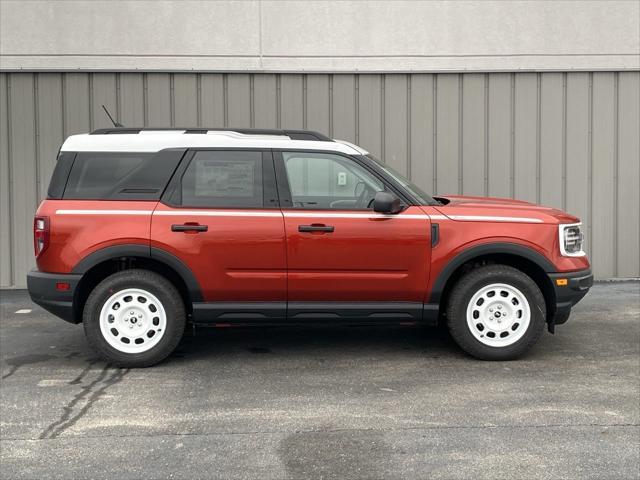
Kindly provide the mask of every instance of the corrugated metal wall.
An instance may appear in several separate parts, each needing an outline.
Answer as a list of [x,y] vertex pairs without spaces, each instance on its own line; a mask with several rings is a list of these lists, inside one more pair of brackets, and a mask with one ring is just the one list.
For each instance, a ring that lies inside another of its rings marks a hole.
[[587,245],[598,278],[640,276],[640,72],[605,72],[597,73],[542,73],[338,75],[255,74],[71,73],[0,73],[0,286],[25,286],[25,273],[33,264],[31,232],[32,216],[47,187],[59,145],[67,135],[110,125],[99,105],[104,104],[127,126],[214,126],[308,128],[360,144],[412,178],[427,191],[513,197],[560,207],[580,216],[586,225]]

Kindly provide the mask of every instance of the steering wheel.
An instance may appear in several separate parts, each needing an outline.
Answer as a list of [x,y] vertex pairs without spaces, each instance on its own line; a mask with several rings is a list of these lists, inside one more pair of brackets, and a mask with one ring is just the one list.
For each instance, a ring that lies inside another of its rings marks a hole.
[[[367,203],[367,199],[370,189],[365,182],[359,181],[354,189],[354,196],[357,196],[356,203],[356,207],[360,208],[364,207]],[[362,192],[358,193],[359,188],[362,188]]]

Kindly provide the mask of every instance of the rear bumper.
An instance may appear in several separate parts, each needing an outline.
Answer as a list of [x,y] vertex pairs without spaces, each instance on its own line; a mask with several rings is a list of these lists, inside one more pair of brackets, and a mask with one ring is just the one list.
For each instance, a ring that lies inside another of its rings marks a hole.
[[[46,273],[36,270],[32,270],[27,275],[27,287],[32,301],[51,313],[68,322],[73,323],[79,323],[80,320],[76,314],[74,307],[74,298],[77,287],[82,275],[70,274]],[[66,290],[60,290],[56,287],[61,283],[66,283],[70,287]]]
[[[590,269],[580,271],[559,273],[550,273],[549,276],[555,291],[556,305],[555,317],[567,317],[572,307],[576,304],[586,295],[593,284],[593,275]],[[566,285],[558,285],[558,280],[563,280],[566,279]],[[562,322],[552,322],[558,324]]]

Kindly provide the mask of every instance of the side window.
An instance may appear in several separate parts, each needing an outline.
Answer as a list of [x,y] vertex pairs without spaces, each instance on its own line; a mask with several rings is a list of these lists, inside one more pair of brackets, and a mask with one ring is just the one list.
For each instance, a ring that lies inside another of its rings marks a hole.
[[77,153],[71,152],[60,152],[57,158],[56,164],[51,178],[47,194],[47,198],[52,199],[59,199],[63,198],[65,187]]
[[338,155],[307,152],[282,152],[292,198],[293,206],[298,208],[317,209],[366,209],[371,208],[375,194],[385,189],[383,183],[372,174],[352,160]]
[[[155,153],[140,153],[136,152],[126,153],[83,152],[78,153],[71,169],[63,197],[73,199],[115,200],[119,199],[118,195],[128,188],[143,186],[136,183],[136,179],[152,168]],[[173,170],[167,169],[165,177],[155,188],[149,188],[151,195],[156,194],[163,188]],[[173,168],[177,163],[178,158],[174,163]],[[154,171],[158,171],[158,165]]]
[[192,159],[182,178],[181,185],[181,200],[182,206],[205,207],[234,207],[257,208],[263,207],[263,169],[262,152],[256,151],[197,151]]

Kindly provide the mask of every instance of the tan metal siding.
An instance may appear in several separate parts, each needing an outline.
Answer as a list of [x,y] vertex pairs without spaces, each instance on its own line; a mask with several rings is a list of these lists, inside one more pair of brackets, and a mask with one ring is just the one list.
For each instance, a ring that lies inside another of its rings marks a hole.
[[[173,90],[174,122],[175,125],[193,126],[198,124],[199,109],[198,100],[197,78],[196,74],[184,74],[173,77]],[[149,122],[149,117],[144,121]]]
[[408,144],[408,136],[410,131],[408,127],[408,89],[407,76],[395,74],[385,76],[385,91],[384,115],[383,119],[385,127],[383,136],[384,148],[382,158],[395,169],[401,173],[408,176],[410,175]]
[[436,116],[435,107],[435,80],[434,75],[424,74],[415,74],[411,76],[410,115],[410,124],[409,129],[411,141],[411,178],[428,191],[435,191],[434,159],[435,155],[435,120]]
[[435,104],[436,112],[435,141],[436,145],[435,170],[435,192],[460,193],[459,184],[459,165],[460,151],[459,132],[461,124],[459,115],[460,89],[459,84],[461,75],[455,74],[445,74],[436,76],[436,97]]
[[485,168],[486,154],[486,121],[485,106],[486,98],[485,94],[486,82],[486,76],[482,74],[471,74],[462,76],[462,120],[461,124],[462,134],[461,154],[462,158],[462,190],[469,195],[477,195],[482,196],[486,194],[485,187],[486,172]]
[[[281,77],[280,88],[280,128],[302,129],[304,125],[303,117],[305,112],[304,103],[303,76],[294,74]],[[255,123],[252,116],[252,127]]]
[[593,73],[592,85],[593,93],[592,113],[591,164],[592,170],[591,174],[592,194],[590,199],[591,213],[590,218],[592,225],[590,242],[595,245],[612,245],[609,249],[599,248],[593,249],[591,260],[594,269],[598,271],[601,277],[610,277],[616,275],[616,267],[614,258],[616,241],[615,222],[615,162],[615,73]]
[[[200,74],[201,93],[200,98],[201,119],[202,125],[214,125],[219,126],[225,124],[225,97],[224,85],[225,81],[222,74]],[[154,117],[148,117],[151,119]]]
[[564,147],[565,143],[564,120],[565,105],[564,100],[565,91],[564,74],[558,73],[550,73],[540,76],[540,99],[539,103],[540,113],[540,141],[539,145],[540,153],[540,182],[539,186],[541,203],[564,208]]
[[512,178],[512,136],[513,116],[512,111],[513,107],[512,96],[512,74],[502,73],[489,76],[488,105],[487,109],[488,121],[488,150],[487,154],[488,162],[488,195],[498,197],[509,197],[512,191],[511,186]]
[[225,76],[226,80],[225,126],[236,126],[241,125],[250,126],[251,122],[251,111],[250,107],[251,103],[250,78],[250,74],[232,74]]
[[12,174],[9,163],[10,150],[8,112],[8,108],[9,92],[7,82],[8,80],[7,75],[0,75],[0,225],[6,226],[0,229],[0,286],[8,286],[14,284],[12,253],[12,236],[13,226],[11,214],[11,178]]
[[36,78],[37,131],[36,146],[37,150],[38,190],[38,200],[45,197],[49,183],[56,161],[56,153],[64,139],[63,128],[61,120],[62,112],[62,97],[60,93],[62,86],[62,78],[60,74],[43,74]]
[[378,158],[382,158],[383,130],[383,109],[381,101],[381,86],[382,78],[378,75],[360,75],[358,83],[358,108],[357,112],[358,124],[358,143],[367,145],[370,152]]
[[[5,253],[3,245],[2,258],[9,256],[10,270],[12,274],[11,284],[25,285],[24,275],[34,264],[32,243],[32,221],[38,198],[37,188],[38,168],[38,158],[36,154],[36,144],[37,136],[35,115],[36,111],[34,75],[26,74],[9,76],[7,83],[8,102],[8,138],[9,154],[8,158],[10,191],[9,203],[10,211],[9,217],[10,241],[9,251]],[[55,156],[55,151],[51,153]]]
[[[119,120],[125,125],[144,125],[144,99],[143,74],[127,73],[122,73],[117,76],[116,89]],[[174,98],[173,75],[170,87],[170,91],[172,110],[172,124],[174,124],[175,103]],[[81,91],[75,94],[80,95]]]
[[591,102],[588,73],[575,73],[567,76],[566,115],[566,173],[565,182],[566,210],[574,214],[583,220],[587,242],[590,246],[591,231],[589,205],[589,197],[591,186],[589,179],[590,157],[590,139],[589,135],[590,115],[590,106]]
[[[145,120],[153,119],[155,125],[159,127],[167,127],[171,126],[171,99],[170,74],[156,74],[147,76],[146,87],[146,103]],[[103,111],[103,116],[106,117]]]
[[268,128],[273,126],[277,121],[277,99],[276,76],[272,74],[265,74],[254,77],[253,85],[253,126],[256,128]]
[[0,73],[0,223],[0,281],[1,287],[24,286],[26,271],[33,266],[31,233],[33,212],[46,191],[59,145],[67,135],[110,125],[100,106],[104,104],[127,126],[199,126],[308,128],[360,144],[410,177],[428,192],[517,197],[563,208],[580,216],[586,226],[588,248],[597,277],[640,277],[640,72],[585,72],[579,73],[365,74],[326,75],[322,74],[77,73]]
[[616,240],[616,275],[625,277],[630,276],[639,276],[640,251],[638,240],[640,233],[640,93],[640,72],[627,72],[618,74],[617,101],[617,131],[613,133],[617,137],[616,170],[617,191],[616,204],[617,210],[615,214],[617,219]]
[[538,108],[538,92],[537,75],[533,73],[525,73],[515,76],[514,93],[514,99],[513,150],[513,183],[514,187],[513,196],[516,198],[533,202],[537,202],[538,166],[538,141],[537,137],[538,129],[537,118]]
[[[331,88],[332,83],[329,75],[307,75],[307,102],[306,106],[307,116],[307,128],[325,133],[330,133],[332,129]],[[277,117],[274,121],[277,125]]]
[[330,87],[330,93],[332,105],[332,111],[331,134],[332,138],[337,138],[355,143],[356,120],[355,97],[355,75],[333,75]]

